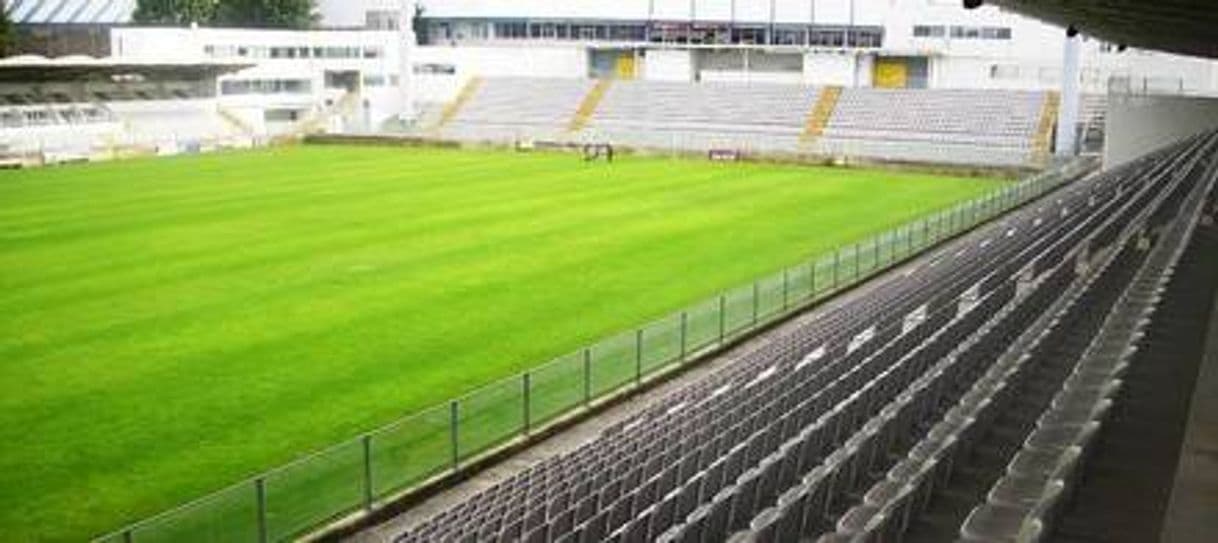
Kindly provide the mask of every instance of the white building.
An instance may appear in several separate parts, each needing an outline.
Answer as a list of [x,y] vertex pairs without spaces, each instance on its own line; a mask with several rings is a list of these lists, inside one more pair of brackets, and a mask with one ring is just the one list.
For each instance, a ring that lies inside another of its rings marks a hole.
[[317,121],[336,129],[358,131],[375,128],[380,123],[399,114],[402,109],[402,96],[399,90],[400,52],[398,33],[390,31],[340,30],[299,31],[195,28],[190,29],[121,27],[112,30],[111,49],[115,57],[135,59],[165,58],[225,61],[239,60],[256,64],[252,68],[220,78],[216,95],[220,106],[240,116],[253,127],[272,134],[292,130],[302,122]]
[[[822,85],[963,88],[1057,89],[1060,85],[1064,30],[989,6],[969,11],[953,0],[510,0],[320,0],[321,31],[298,31],[116,27],[111,32],[111,51],[116,57],[158,57],[245,60],[257,66],[219,80],[218,102],[270,133],[285,130],[304,119],[324,118],[329,126],[349,130],[374,130],[403,113],[409,118],[416,107],[450,101],[469,77],[522,76],[561,78],[613,77],[687,81],[759,81]],[[1218,89],[1218,72],[1213,61],[1117,48],[1115,44],[1087,40],[1083,49],[1082,90],[1086,93],[1104,93],[1113,77],[1124,84],[1176,92],[1211,93]],[[421,28],[420,45],[415,45],[414,28]],[[415,22],[416,2],[422,17]]]

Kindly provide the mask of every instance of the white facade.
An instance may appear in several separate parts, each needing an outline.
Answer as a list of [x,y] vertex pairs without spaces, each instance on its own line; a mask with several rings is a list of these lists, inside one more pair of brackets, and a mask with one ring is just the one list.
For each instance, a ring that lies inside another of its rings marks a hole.
[[195,28],[191,29],[120,27],[112,30],[111,43],[113,54],[121,58],[156,58],[218,60],[240,60],[253,63],[254,67],[219,78],[217,97],[219,106],[240,117],[260,132],[277,133],[311,122],[318,122],[337,129],[356,130],[374,129],[403,110],[402,92],[399,87],[401,68],[398,32],[352,30],[302,31]]
[[[320,0],[318,9],[324,31],[288,31],[212,29],[115,28],[112,32],[112,51],[119,57],[236,58],[256,63],[254,68],[222,78],[218,101],[255,125],[271,130],[284,116],[321,115],[341,104],[346,129],[374,129],[399,114],[410,116],[417,106],[449,101],[470,77],[520,76],[558,78],[585,78],[604,73],[604,55],[632,58],[630,77],[672,81],[726,81],[871,86],[885,57],[910,60],[919,72],[910,80],[930,88],[983,88],[1053,90],[1060,88],[1064,30],[992,7],[964,11],[958,0],[530,0]],[[1218,92],[1218,70],[1214,61],[1132,50],[1117,53],[1115,46],[1088,39],[1082,44],[1082,92],[1103,94],[1114,76],[1136,90],[1205,93]],[[414,46],[415,4],[421,11],[425,45]],[[333,49],[341,54],[313,54]]]

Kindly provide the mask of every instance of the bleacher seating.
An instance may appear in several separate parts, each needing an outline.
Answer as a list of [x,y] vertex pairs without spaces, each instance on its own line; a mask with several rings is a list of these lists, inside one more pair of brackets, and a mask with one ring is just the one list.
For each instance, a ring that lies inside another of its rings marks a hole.
[[633,80],[612,82],[586,122],[572,123],[572,118],[596,83],[580,80],[492,77],[483,79],[475,94],[442,129],[439,136],[452,139],[508,142],[525,139],[543,139],[569,143],[602,142],[662,150],[702,152],[712,149],[733,149],[749,152],[843,156],[880,160],[1013,167],[1037,165],[1033,147],[1047,93],[1024,91],[970,90],[845,89],[831,108],[825,132],[809,139],[806,125],[822,91],[816,87],[775,83],[673,82]]
[[786,329],[739,356],[733,363],[669,394],[570,453],[548,459],[474,495],[400,535],[396,541],[677,542],[758,541],[929,541],[1007,541],[1045,528],[1057,503],[1069,495],[1072,473],[1102,421],[1133,343],[1197,215],[1198,203],[1213,186],[1208,169],[1218,146],[1209,134],[1072,185],[936,252],[916,273],[890,276],[853,302]]
[[968,164],[996,164],[1017,166],[1028,162],[1046,94],[1042,92],[993,90],[927,90],[856,88],[844,90],[820,144],[824,154],[850,154],[908,161],[932,160]]
[[114,102],[108,105],[116,116],[123,121],[125,128],[123,137],[125,142],[140,145],[167,145],[194,142],[209,142],[242,136],[241,129],[226,120],[219,114],[215,102],[210,100],[154,100],[150,101],[130,101]]
[[687,83],[642,81],[619,81],[612,85],[589,125],[588,132],[599,139],[656,147],[674,147],[685,150],[701,150],[713,147],[788,150],[795,150],[807,114],[817,99],[818,89],[793,85],[712,83],[693,85]]
[[442,136],[464,140],[509,141],[527,139],[557,139],[563,137],[567,125],[582,100],[594,83],[588,80],[566,79],[545,79],[510,77],[486,78],[483,84],[451,121],[442,127]]

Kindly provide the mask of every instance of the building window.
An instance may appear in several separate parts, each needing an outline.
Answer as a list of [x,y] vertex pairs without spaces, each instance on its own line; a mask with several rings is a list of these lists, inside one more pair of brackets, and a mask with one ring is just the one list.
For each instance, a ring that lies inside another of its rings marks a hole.
[[365,12],[365,28],[369,30],[397,30],[399,27],[398,17],[399,12],[395,10],[370,10]]
[[913,36],[921,38],[940,38],[945,37],[946,33],[945,27],[941,25],[915,25],[913,28]]
[[1008,40],[1012,39],[1012,30],[1008,27],[982,27],[960,26],[951,26],[951,38],[956,39],[974,39],[997,40]]
[[438,63],[425,63],[421,64],[413,64],[412,69],[413,73],[417,74],[440,75],[455,75],[456,71],[455,65]]
[[303,79],[243,79],[221,81],[221,95],[242,95],[293,94],[306,94],[311,92],[311,81]]

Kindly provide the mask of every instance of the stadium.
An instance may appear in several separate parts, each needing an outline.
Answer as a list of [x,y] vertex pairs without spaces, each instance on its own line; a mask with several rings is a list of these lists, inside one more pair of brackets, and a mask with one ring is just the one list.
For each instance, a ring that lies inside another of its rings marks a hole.
[[1210,541],[1218,526],[1218,468],[1213,464],[1218,357],[1218,17],[1206,0],[681,0],[8,0],[0,3],[0,541],[92,541],[98,543],[323,541],[378,542],[1168,542]]

